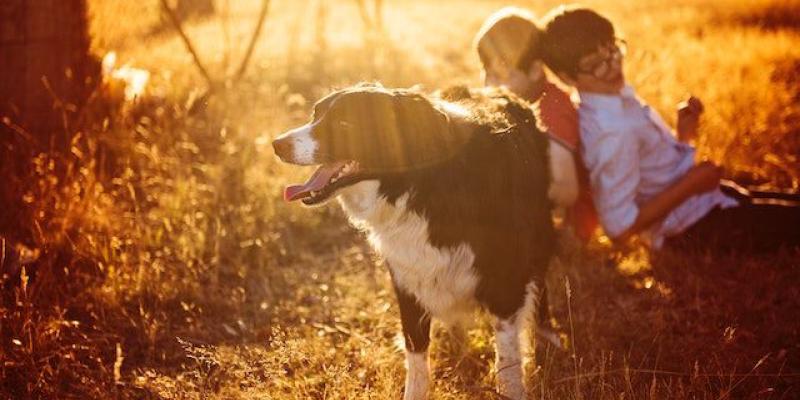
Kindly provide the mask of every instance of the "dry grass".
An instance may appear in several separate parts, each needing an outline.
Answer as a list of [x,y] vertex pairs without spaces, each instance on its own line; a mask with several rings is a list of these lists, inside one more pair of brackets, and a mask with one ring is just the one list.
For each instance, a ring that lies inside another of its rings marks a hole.
[[[399,323],[387,273],[335,207],[309,210],[280,202],[282,186],[307,174],[275,162],[267,144],[275,134],[305,119],[312,101],[332,88],[362,80],[380,80],[391,87],[421,84],[433,89],[453,83],[478,84],[478,60],[468,46],[483,17],[504,3],[496,1],[387,1],[386,37],[364,37],[354,1],[333,2],[320,14],[314,2],[274,1],[251,70],[242,82],[201,102],[192,102],[202,81],[177,37],[161,27],[157,1],[115,2],[95,0],[92,5],[96,52],[117,50],[121,60],[149,69],[154,75],[146,97],[93,122],[74,141],[76,151],[67,157],[41,155],[15,171],[2,171],[27,205],[19,214],[41,256],[21,269],[3,271],[0,316],[0,398],[60,398],[291,399],[398,398],[402,388],[402,356],[395,344]],[[572,353],[544,350],[530,384],[542,399],[673,398],[677,399],[794,398],[800,390],[799,268],[796,254],[716,259],[670,254],[649,261],[641,252],[618,256],[598,242],[583,251],[570,246],[550,277],[552,311],[561,324],[574,326]],[[626,72],[641,94],[672,122],[675,104],[690,92],[705,100],[707,111],[699,145],[702,154],[726,165],[730,175],[785,187],[800,187],[799,34],[793,16],[799,2],[710,0],[668,2],[624,0],[618,2],[586,1],[616,20],[631,46]],[[436,328],[432,359],[436,385],[434,399],[493,399],[492,338],[483,318],[479,318],[462,353],[449,343],[445,330]],[[216,1],[221,15],[186,26],[213,75],[222,76],[237,65],[260,2]],[[542,14],[557,1],[514,2]]]

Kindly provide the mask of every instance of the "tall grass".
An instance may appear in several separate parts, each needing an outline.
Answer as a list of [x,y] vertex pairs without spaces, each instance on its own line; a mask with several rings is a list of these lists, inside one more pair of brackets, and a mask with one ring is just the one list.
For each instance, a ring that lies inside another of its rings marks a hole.
[[[485,16],[502,4],[496,1],[386,2],[385,36],[364,37],[355,1],[328,2],[322,11],[303,2],[274,1],[250,72],[242,82],[204,98],[201,80],[177,37],[159,28],[156,0],[135,3],[92,1],[95,52],[118,51],[121,59],[154,73],[147,94],[132,104],[99,106],[108,94],[99,91],[95,117],[73,133],[73,151],[66,155],[38,154],[6,172],[22,205],[19,218],[28,238],[23,244],[39,257],[2,270],[0,397],[21,398],[397,398],[402,388],[402,358],[395,344],[398,321],[387,274],[335,208],[307,210],[280,202],[283,185],[310,172],[276,163],[268,143],[277,133],[306,119],[311,103],[333,87],[377,79],[392,87],[421,84],[432,89],[455,83],[478,84],[478,60],[470,49],[471,37]],[[550,288],[563,288],[568,277],[572,296],[555,289],[550,297],[557,320],[573,327],[574,357],[546,348],[539,355],[540,370],[531,364],[531,388],[543,398],[787,398],[800,389],[796,318],[799,300],[796,255],[786,254],[767,259],[698,259],[669,254],[657,260],[628,255],[617,263],[601,241],[586,249],[570,248],[551,276]],[[797,96],[798,34],[791,23],[763,23],[791,3],[763,0],[745,5],[727,0],[660,3],[628,0],[617,2],[586,1],[612,17],[631,44],[626,73],[641,95],[672,121],[675,103],[691,92],[705,100],[707,112],[698,145],[702,154],[723,163],[731,175],[796,188],[800,177]],[[448,344],[446,331],[436,328],[433,355],[436,399],[493,398],[491,331],[480,317],[461,352]],[[229,2],[224,16],[188,23],[187,30],[215,76],[223,76],[244,49],[237,46],[251,31],[259,2]],[[512,1],[542,14],[557,1]]]

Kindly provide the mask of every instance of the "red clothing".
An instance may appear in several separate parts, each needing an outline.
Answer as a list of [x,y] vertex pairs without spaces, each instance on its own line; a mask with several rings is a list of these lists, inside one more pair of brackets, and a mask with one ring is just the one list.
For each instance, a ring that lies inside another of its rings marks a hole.
[[537,117],[546,132],[555,140],[561,143],[574,153],[578,155],[579,151],[580,136],[577,111],[568,94],[563,91],[556,85],[548,81],[545,81],[537,109]]
[[556,85],[549,81],[545,81],[542,94],[537,109],[537,118],[544,129],[552,139],[559,142],[572,151],[578,176],[579,194],[575,203],[568,211],[568,218],[577,236],[584,241],[588,241],[598,224],[598,217],[592,199],[588,173],[585,167],[580,154],[580,136],[577,111],[568,94],[563,91]]

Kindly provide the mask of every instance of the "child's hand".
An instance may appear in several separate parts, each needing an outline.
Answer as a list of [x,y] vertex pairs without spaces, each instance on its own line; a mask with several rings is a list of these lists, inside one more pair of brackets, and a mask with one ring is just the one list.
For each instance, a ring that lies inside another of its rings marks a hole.
[[697,131],[699,123],[699,119],[704,110],[704,107],[701,101],[697,97],[691,96],[686,100],[678,104],[677,129],[678,139],[683,142],[686,142],[693,139],[697,136]]
[[698,194],[710,191],[718,188],[722,177],[723,171],[722,167],[708,161],[704,161],[694,166],[688,173],[689,177],[691,178],[693,191]]

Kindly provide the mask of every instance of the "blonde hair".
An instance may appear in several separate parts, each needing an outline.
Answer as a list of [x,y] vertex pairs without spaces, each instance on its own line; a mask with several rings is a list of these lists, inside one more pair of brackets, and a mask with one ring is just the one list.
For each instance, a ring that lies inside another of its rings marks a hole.
[[538,42],[541,31],[532,12],[518,7],[505,7],[490,15],[483,23],[474,40],[473,46],[477,51],[484,69],[488,67],[491,60],[503,60],[511,68],[527,67],[533,58],[537,56],[535,49]]

